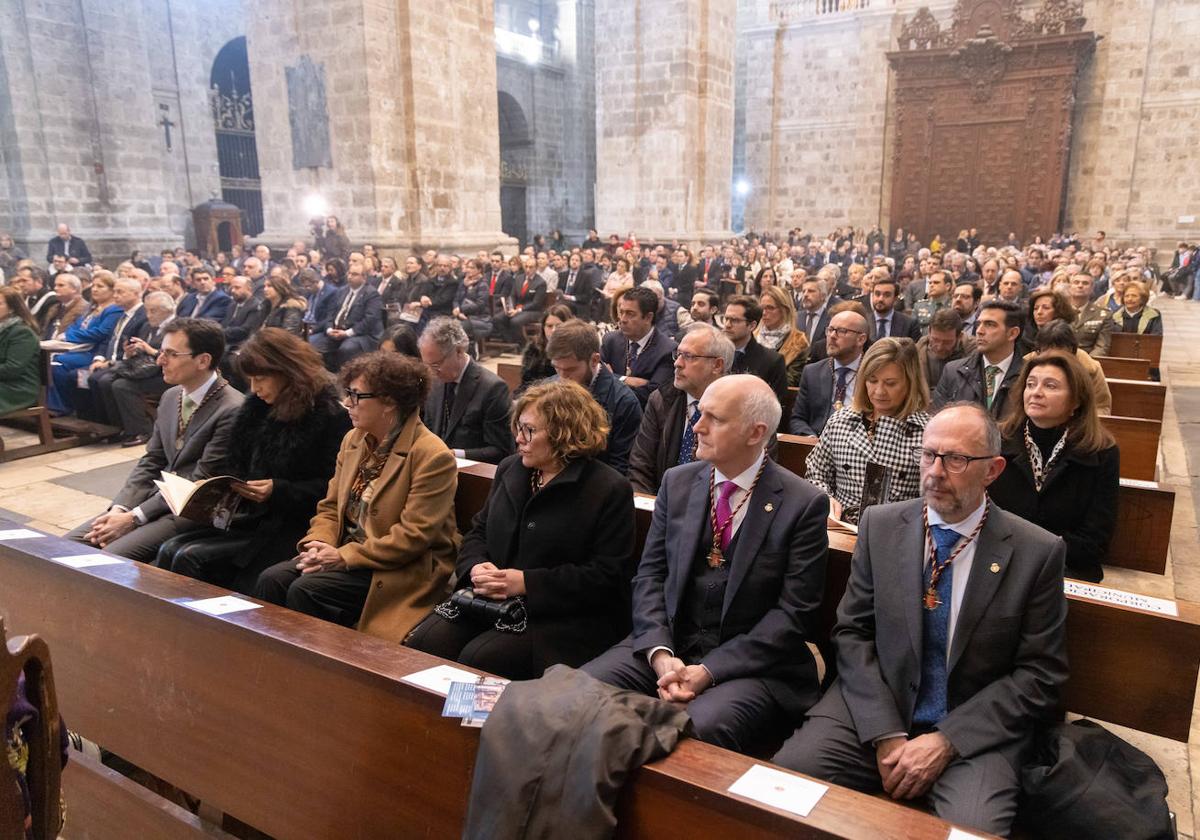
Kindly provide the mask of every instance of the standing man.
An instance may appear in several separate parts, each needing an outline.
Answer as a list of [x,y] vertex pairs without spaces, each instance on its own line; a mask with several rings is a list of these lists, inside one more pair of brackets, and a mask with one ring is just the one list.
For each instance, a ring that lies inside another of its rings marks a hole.
[[514,451],[515,441],[510,426],[511,399],[508,387],[498,376],[472,360],[468,353],[470,341],[462,325],[455,318],[439,317],[431,321],[421,335],[418,345],[421,358],[435,376],[423,410],[424,423],[454,452],[455,457],[496,464]]
[[731,370],[735,374],[747,373],[757,376],[767,382],[782,405],[787,396],[787,380],[786,363],[779,353],[757,342],[753,332],[758,328],[762,314],[761,304],[756,298],[749,296],[733,296],[724,309],[723,330],[735,347],[735,356]]
[[628,473],[630,454],[642,417],[642,407],[630,388],[618,380],[600,360],[600,344],[597,331],[593,326],[579,319],[573,319],[556,327],[546,347],[546,354],[560,378],[574,381],[589,391],[595,400],[606,412],[610,427],[605,451],[598,458],[623,474]]
[[849,402],[867,339],[867,323],[860,313],[847,309],[834,315],[825,334],[827,358],[817,363],[808,363],[802,372],[799,388],[787,430],[794,435],[819,436],[831,414]]
[[601,347],[601,359],[618,378],[632,389],[643,409],[652,392],[673,378],[672,355],[676,348],[675,343],[654,328],[659,299],[651,290],[635,286],[623,294],[617,304],[618,329],[604,335]]
[[67,537],[137,561],[152,563],[162,542],[197,524],[176,518],[154,483],[164,470],[194,481],[224,474],[233,425],[244,397],[219,377],[217,370],[225,345],[220,325],[208,319],[176,319],[167,324],[157,360],[169,389],[162,395],[148,447],[106,512],[71,531]]
[[[672,383],[665,384],[649,397],[633,446],[628,474],[635,491],[656,496],[665,472],[672,467],[695,461],[696,439],[694,428],[699,419],[699,402],[708,386],[726,374],[733,365],[734,346],[721,330],[708,323],[693,324],[687,329],[674,356],[674,377]],[[700,300],[701,293],[697,291],[693,306]],[[711,291],[702,294],[716,296]]]
[[1065,638],[1066,603],[1062,587],[1065,551],[1063,540],[989,503],[985,490],[1004,470],[999,431],[991,417],[975,405],[952,405],[928,424],[919,456],[923,499],[870,508],[861,521],[849,580],[833,633],[839,677],[774,759],[775,763],[828,781],[866,791],[882,789],[899,801],[929,796],[937,817],[1000,837],[1009,835],[1020,789],[1019,764],[1037,726],[1056,720],[1061,691],[1068,675]]
[[317,323],[308,342],[323,356],[327,369],[336,372],[345,363],[356,356],[376,349],[383,330],[383,304],[379,293],[367,284],[362,264],[358,263],[348,269],[347,285],[339,292],[332,320]]
[[1071,277],[1068,288],[1070,301],[1077,311],[1077,317],[1073,325],[1079,349],[1083,350],[1091,356],[1108,356],[1114,324],[1112,314],[1105,306],[1091,299],[1092,283],[1089,273],[1079,272]]
[[729,376],[712,383],[699,402],[701,415],[694,428],[697,460],[667,472],[657,496],[651,527],[633,585],[633,634],[582,668],[592,676],[614,685],[686,705],[699,739],[744,753],[785,734],[819,698],[816,664],[805,642],[812,637],[823,594],[827,551],[828,496],[767,458],[764,446],[779,425],[781,408],[768,386],[754,376]]
[[1022,309],[1013,303],[994,299],[981,306],[975,337],[976,349],[962,359],[947,364],[931,398],[935,409],[954,402],[968,401],[982,405],[996,418],[1003,416],[1009,388],[1018,377],[1021,365],[1015,357],[1016,344],[1022,332],[1024,319]]

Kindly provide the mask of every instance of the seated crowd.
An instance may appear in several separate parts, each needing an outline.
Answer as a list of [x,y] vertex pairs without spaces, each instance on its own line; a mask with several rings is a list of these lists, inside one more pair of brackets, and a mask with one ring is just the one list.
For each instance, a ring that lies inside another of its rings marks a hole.
[[[845,229],[819,240],[797,229],[778,242],[752,236],[695,253],[677,243],[646,248],[635,241],[546,253],[412,256],[379,258],[372,247],[335,256],[299,242],[278,262],[264,245],[206,263],[197,254],[165,252],[153,272],[130,261],[111,272],[57,255],[50,271],[23,259],[0,294],[0,415],[37,399],[41,342],[51,355],[50,408],[112,425],[147,450],[106,512],[74,529],[71,538],[512,679],[530,679],[563,662],[611,684],[686,705],[699,738],[742,752],[784,743],[774,761],[821,778],[905,800],[927,796],[941,817],[1006,834],[1015,814],[1021,755],[1036,725],[1055,716],[1065,679],[1063,575],[1098,582],[1115,522],[1120,453],[1099,419],[1112,405],[1100,365],[1114,331],[1162,332],[1149,290],[1164,287],[1145,249],[1090,248],[1065,238],[1018,247],[910,248],[885,255],[881,238]],[[857,552],[833,637],[837,677],[824,694],[809,642],[816,642],[831,518],[858,525]],[[197,522],[174,515],[154,482],[164,470],[194,481],[230,474],[238,501],[224,521]],[[454,515],[459,459],[497,464],[488,500],[461,536]],[[492,337],[523,351],[517,395],[477,358]],[[778,432],[815,437],[802,477],[777,464]],[[643,555],[634,557],[634,491],[657,497]],[[986,582],[991,600],[969,597]]]

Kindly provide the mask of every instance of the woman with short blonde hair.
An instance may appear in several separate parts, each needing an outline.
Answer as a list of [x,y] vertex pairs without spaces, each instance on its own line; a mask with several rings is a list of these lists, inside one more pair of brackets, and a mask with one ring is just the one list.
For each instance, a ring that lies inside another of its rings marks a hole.
[[783,356],[786,364],[788,387],[797,387],[804,367],[808,360],[810,349],[809,339],[804,331],[796,328],[797,318],[794,301],[789,293],[779,286],[772,285],[764,288],[759,296],[763,312],[756,334],[757,341]]

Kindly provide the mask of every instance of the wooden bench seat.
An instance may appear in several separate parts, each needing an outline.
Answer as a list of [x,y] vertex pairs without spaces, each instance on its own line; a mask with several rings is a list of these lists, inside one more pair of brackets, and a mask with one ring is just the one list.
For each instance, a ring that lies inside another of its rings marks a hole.
[[1161,368],[1161,356],[1163,340],[1163,335],[1145,335],[1134,333],[1114,332],[1111,337],[1110,354],[1116,357],[1135,358],[1147,360],[1150,368]]
[[1110,356],[1097,356],[1095,360],[1100,363],[1106,378],[1115,378],[1145,381],[1150,380],[1150,370],[1152,366],[1148,360],[1139,358]]
[[1108,378],[1107,382],[1112,398],[1112,415],[1134,418],[1162,421],[1165,407],[1166,387],[1162,382],[1142,381],[1114,378]]

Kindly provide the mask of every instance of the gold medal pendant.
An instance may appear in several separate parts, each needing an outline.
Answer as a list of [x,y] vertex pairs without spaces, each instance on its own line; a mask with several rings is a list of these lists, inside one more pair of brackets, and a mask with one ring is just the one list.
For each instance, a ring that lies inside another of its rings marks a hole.
[[927,610],[932,611],[938,608],[942,603],[934,588],[930,587],[925,593],[923,597],[923,607]]
[[722,564],[724,559],[720,548],[714,546],[710,552],[708,559],[708,563],[709,567],[714,569],[719,568]]

